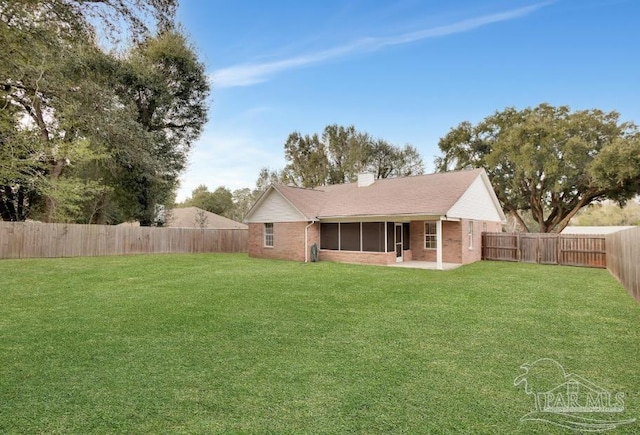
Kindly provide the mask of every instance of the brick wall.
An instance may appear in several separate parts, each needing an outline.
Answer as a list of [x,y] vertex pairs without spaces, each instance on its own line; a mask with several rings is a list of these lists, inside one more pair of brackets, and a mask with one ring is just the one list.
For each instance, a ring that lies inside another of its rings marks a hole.
[[[443,221],[442,225],[443,229],[443,262],[448,263],[466,264],[481,260],[481,234],[483,230],[483,224],[486,223],[487,231],[501,231],[501,222],[494,222],[474,221],[473,242],[473,248],[469,250],[468,224],[469,220],[463,219],[459,222]],[[413,260],[435,262],[437,261],[437,254],[435,249],[424,249],[424,221],[411,221],[410,226],[411,249]]]
[[481,236],[486,223],[486,232],[500,232],[502,229],[502,225],[500,222],[478,221],[473,221],[473,242],[471,250],[469,247],[469,224],[470,220],[463,219],[461,222],[462,226],[462,242],[461,246],[462,250],[462,263],[467,264],[482,260],[481,259],[482,250],[481,241],[482,243]]
[[[462,259],[461,250],[461,223],[444,221],[442,224],[443,232],[442,244],[443,248],[443,262],[448,263],[461,263]],[[435,249],[424,249],[424,221],[412,221],[410,224],[410,231],[412,259],[418,261],[422,261],[437,262],[437,254]]]
[[[308,222],[289,222],[281,223],[275,222],[274,227],[274,247],[264,247],[264,223],[249,223],[249,231],[248,250],[249,256],[267,258],[301,261],[305,261],[305,228]],[[501,222],[492,222],[474,221],[473,242],[473,248],[469,250],[468,224],[469,220],[464,219],[459,222],[443,221],[443,262],[448,263],[466,264],[481,260],[481,233],[486,222],[486,231],[493,232],[501,231]],[[372,264],[395,264],[395,252],[389,253],[319,250],[319,261],[329,261]],[[411,250],[404,252],[404,261],[423,261],[436,262],[436,249],[424,249],[424,221],[411,221],[410,226],[410,238]],[[314,223],[308,230],[308,252],[314,243],[319,244],[319,223]],[[309,251],[306,260],[311,260]]]
[[330,261],[350,263],[369,264],[378,264],[383,265],[388,264],[392,264],[396,262],[395,252],[390,252],[386,253],[382,252],[367,252],[347,251],[325,250],[320,250],[319,260],[324,261]]
[[[264,247],[264,224],[260,223],[250,223],[249,228],[248,251],[249,256],[255,257],[290,260],[301,261],[305,261],[305,228],[309,222],[275,222],[273,225],[274,240],[273,247]],[[308,239],[308,244],[307,248],[309,252],[313,243],[319,244],[319,225],[316,223],[307,229]],[[307,260],[310,261],[310,253],[307,253]]]

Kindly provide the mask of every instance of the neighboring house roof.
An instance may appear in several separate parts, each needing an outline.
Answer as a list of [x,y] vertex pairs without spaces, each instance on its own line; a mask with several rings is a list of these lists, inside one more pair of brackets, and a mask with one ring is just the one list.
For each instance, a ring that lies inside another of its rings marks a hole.
[[[274,214],[289,221],[302,220],[313,220],[352,217],[399,216],[446,216],[452,218],[472,218],[473,214],[491,215],[495,219],[485,219],[505,221],[505,216],[483,168],[473,170],[449,172],[398,178],[380,179],[367,186],[359,187],[357,183],[352,183],[324,186],[311,189],[293,187],[279,184],[271,186],[256,202],[245,218],[246,222],[272,220]],[[270,214],[260,210],[264,203],[269,203]]]
[[561,234],[587,234],[600,235],[609,234],[633,228],[636,226],[566,226],[561,232]]
[[178,228],[196,228],[219,229],[248,229],[247,225],[205,210],[195,207],[184,207],[182,208],[174,208],[169,212],[166,226]]
[[[175,228],[194,228],[217,229],[248,229],[247,225],[207,211],[196,207],[185,207],[181,208],[175,208],[167,212],[167,221],[164,226]],[[128,222],[119,225],[139,225],[139,222]]]

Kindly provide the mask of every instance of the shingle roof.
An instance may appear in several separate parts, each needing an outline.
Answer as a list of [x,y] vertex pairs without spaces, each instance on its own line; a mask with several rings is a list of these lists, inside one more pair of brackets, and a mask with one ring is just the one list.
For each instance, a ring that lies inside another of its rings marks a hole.
[[318,187],[313,189],[307,189],[281,185],[273,186],[302,213],[310,219],[321,218],[358,216],[411,215],[445,215],[473,182],[483,172],[482,168],[474,170],[449,172],[399,178],[377,180],[370,186],[358,187],[357,183],[351,183]]
[[219,229],[247,229],[247,225],[207,211],[196,207],[185,207],[181,208],[174,208],[169,212],[168,221],[166,226],[176,228],[196,228]]

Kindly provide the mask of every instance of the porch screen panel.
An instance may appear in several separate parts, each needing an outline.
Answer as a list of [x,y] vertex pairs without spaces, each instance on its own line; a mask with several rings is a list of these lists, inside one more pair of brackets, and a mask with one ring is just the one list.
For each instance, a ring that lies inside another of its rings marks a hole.
[[403,250],[409,250],[410,248],[410,223],[405,222],[404,224],[403,222]]
[[356,251],[360,251],[360,223],[340,223],[340,250]]
[[320,230],[320,248],[323,249],[334,250],[338,250],[338,223],[321,223]]
[[395,224],[392,222],[387,222],[387,252],[395,252]]
[[385,227],[383,222],[366,222],[362,223],[363,251],[376,252],[385,252]]

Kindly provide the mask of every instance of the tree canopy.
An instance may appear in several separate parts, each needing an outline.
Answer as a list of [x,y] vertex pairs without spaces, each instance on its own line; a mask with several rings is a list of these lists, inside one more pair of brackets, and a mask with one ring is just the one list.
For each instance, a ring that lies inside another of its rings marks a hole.
[[206,185],[202,184],[192,191],[192,195],[179,205],[185,207],[197,207],[210,212],[227,217],[232,218],[234,206],[233,198],[233,194],[228,188],[221,186],[216,189],[213,192],[209,191]]
[[[176,0],[96,0],[91,2],[69,0],[27,1],[0,3],[0,44],[7,55],[0,67],[0,216],[5,220],[23,220],[29,217],[47,221],[94,222],[114,223],[138,218],[144,226],[152,223],[157,205],[172,202],[178,176],[183,169],[190,146],[200,133],[206,119],[206,99],[210,88],[203,67],[185,37],[172,24]],[[100,24],[115,40],[124,28],[130,37],[127,50],[119,54],[99,48],[96,30]]]
[[[590,110],[571,111],[567,106],[554,107],[546,103],[536,107],[520,110],[509,108],[489,116],[476,125],[464,122],[452,129],[438,142],[442,155],[436,159],[436,168],[440,171],[456,170],[468,168],[483,168],[487,171],[500,202],[507,213],[514,217],[524,231],[560,232],[580,209],[596,201],[609,198],[622,204],[640,191],[640,133],[636,124],[620,121],[619,113]],[[536,223],[536,229],[526,224],[522,215],[530,211]]]
[[571,224],[581,226],[617,226],[640,225],[640,203],[634,200],[628,201],[624,208],[614,204],[604,203],[593,204],[581,210],[572,220]]
[[357,131],[354,126],[345,127],[334,124],[327,126],[321,136],[317,134],[306,135],[296,132],[290,134],[284,147],[286,163],[282,179],[302,187],[313,187],[329,184],[337,184],[356,181],[358,173],[365,171],[372,172],[376,178],[387,178],[423,174],[424,164],[416,148],[408,144],[401,148],[382,139],[374,139],[368,134]]

